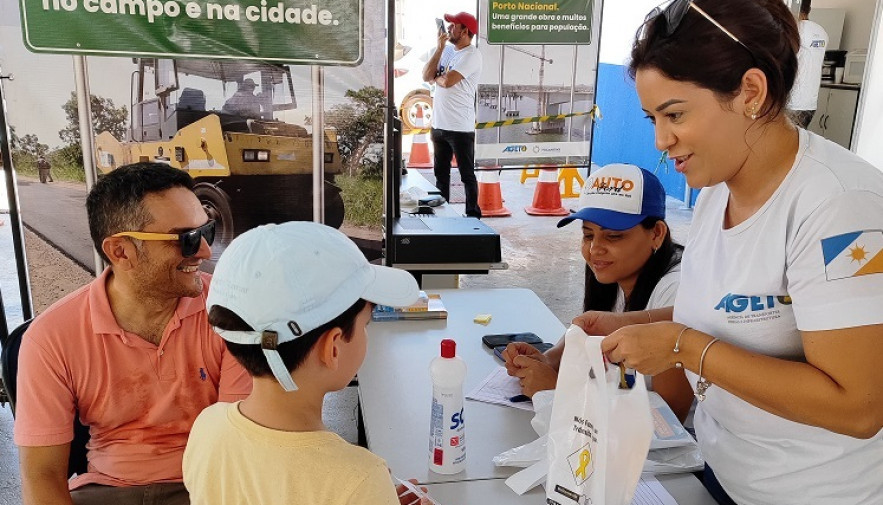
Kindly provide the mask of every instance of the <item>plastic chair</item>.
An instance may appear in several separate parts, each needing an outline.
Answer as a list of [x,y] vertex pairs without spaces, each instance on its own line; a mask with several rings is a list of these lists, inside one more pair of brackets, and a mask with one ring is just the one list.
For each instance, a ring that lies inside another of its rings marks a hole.
[[[12,331],[3,343],[3,348],[0,354],[0,366],[2,366],[2,378],[14,417],[17,394],[17,380],[18,360],[21,343],[26,331],[33,320],[33,318],[20,325]],[[71,443],[68,465],[68,475],[83,474],[87,472],[87,450],[86,446],[90,438],[89,429],[79,421],[79,413],[75,411],[74,422],[74,437]]]

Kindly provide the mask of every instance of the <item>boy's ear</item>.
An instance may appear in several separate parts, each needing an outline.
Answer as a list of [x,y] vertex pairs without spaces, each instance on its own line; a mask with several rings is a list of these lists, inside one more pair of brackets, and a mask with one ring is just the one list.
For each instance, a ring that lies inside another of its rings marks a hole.
[[342,328],[336,327],[328,330],[321,335],[318,340],[316,345],[316,349],[319,360],[324,366],[333,371],[337,369],[339,365],[341,349],[341,345],[344,341]]

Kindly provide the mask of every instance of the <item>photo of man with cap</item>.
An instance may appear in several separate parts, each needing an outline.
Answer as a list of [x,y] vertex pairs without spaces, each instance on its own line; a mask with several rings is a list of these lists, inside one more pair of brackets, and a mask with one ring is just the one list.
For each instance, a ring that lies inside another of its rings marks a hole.
[[405,306],[417,301],[419,290],[414,277],[406,271],[370,264],[351,239],[332,227],[310,222],[290,222],[253,228],[234,239],[218,260],[206,304],[209,310],[209,322],[225,341],[229,351],[253,378],[252,394],[239,403],[218,403],[205,409],[194,422],[183,458],[183,475],[193,505],[222,505],[290,503],[338,505],[428,505],[429,501],[393,484],[386,462],[363,447],[355,446],[324,427],[322,416],[325,394],[345,388],[355,376],[366,354],[367,338],[366,330],[374,304]]
[[257,86],[253,79],[246,78],[238,83],[237,91],[226,101],[222,109],[223,112],[249,118],[257,119],[261,117],[261,109],[260,98],[253,93]]
[[474,170],[474,150],[476,113],[475,108],[477,89],[482,66],[482,56],[471,40],[478,34],[478,22],[474,16],[464,11],[457,14],[445,14],[444,19],[450,23],[447,32],[439,32],[436,51],[423,68],[423,78],[425,82],[436,84],[433,99],[433,112],[431,136],[434,149],[434,171],[437,186],[445,200],[450,200],[450,173],[453,156],[456,155],[461,179],[465,187],[466,198],[465,215],[481,218],[481,211],[478,205],[478,185]]

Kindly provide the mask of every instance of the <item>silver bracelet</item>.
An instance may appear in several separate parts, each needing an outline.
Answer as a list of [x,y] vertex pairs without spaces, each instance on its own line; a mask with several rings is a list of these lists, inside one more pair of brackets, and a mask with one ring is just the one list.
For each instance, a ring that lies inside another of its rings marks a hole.
[[[680,342],[682,335],[691,328],[685,325],[681,331],[678,335],[676,341],[673,351],[677,355],[680,351],[680,347],[679,349]],[[679,361],[675,363],[675,367],[679,369],[683,369],[683,363]]]
[[703,378],[703,365],[706,354],[709,348],[720,340],[717,338],[713,338],[704,348],[700,356],[698,374],[698,379],[696,385],[696,391],[695,395],[699,402],[704,401],[705,397],[705,393],[712,383]]

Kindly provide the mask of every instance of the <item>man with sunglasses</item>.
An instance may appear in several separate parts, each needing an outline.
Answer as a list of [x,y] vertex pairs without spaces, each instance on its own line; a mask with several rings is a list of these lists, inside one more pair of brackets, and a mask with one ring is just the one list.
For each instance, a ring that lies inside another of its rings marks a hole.
[[[202,261],[210,258],[215,229],[192,190],[194,182],[186,172],[162,164],[140,163],[118,168],[99,181],[88,195],[87,206],[91,237],[100,255],[110,265],[96,280],[51,306],[32,323],[21,344],[14,439],[20,450],[23,499],[25,504],[189,504],[189,497],[182,481],[182,456],[193,420],[209,404],[246,398],[252,382],[208,324],[205,303],[210,276],[198,270]],[[74,415],[90,428],[88,472],[68,480],[68,454],[73,436]]]

